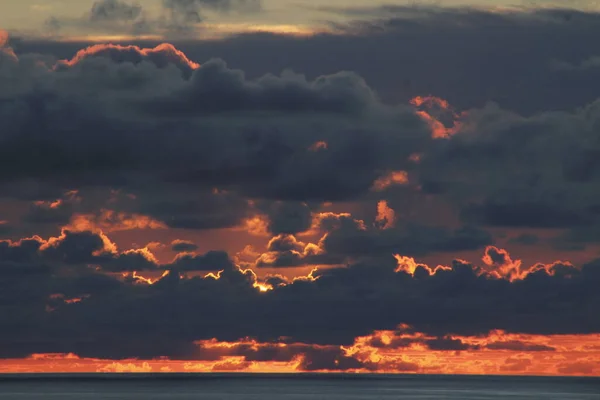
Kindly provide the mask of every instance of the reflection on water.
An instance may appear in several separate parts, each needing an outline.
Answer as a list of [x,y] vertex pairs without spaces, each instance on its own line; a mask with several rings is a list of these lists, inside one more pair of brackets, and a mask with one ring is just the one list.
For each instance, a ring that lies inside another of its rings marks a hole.
[[315,399],[333,400],[394,399],[455,399],[459,400],[488,399],[600,400],[600,378],[558,378],[433,376],[382,376],[328,375],[324,376],[306,375],[292,376],[256,375],[231,375],[209,374],[205,375],[111,375],[47,376],[42,378],[22,375],[0,377],[0,399],[121,399],[126,400],[149,399],[262,400],[277,399],[292,400]]

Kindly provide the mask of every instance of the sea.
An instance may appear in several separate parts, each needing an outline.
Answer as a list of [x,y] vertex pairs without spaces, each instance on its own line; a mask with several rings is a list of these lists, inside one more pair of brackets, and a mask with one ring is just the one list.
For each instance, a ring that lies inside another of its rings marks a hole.
[[11,399],[28,400],[33,399],[96,400],[100,399],[147,400],[188,399],[217,400],[336,400],[448,399],[465,400],[519,399],[568,400],[600,400],[600,378],[536,377],[398,375],[333,375],[329,374],[275,375],[235,374],[173,374],[163,375],[141,374],[129,375],[125,374],[53,375],[14,375],[0,375],[0,399]]

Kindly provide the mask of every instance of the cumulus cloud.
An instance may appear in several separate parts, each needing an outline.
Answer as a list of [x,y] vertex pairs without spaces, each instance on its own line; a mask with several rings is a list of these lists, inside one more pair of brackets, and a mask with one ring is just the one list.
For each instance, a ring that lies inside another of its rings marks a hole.
[[[370,11],[380,21],[347,26],[335,35],[319,35],[302,41],[279,36],[247,35],[212,43],[101,45],[75,49],[68,43],[15,42],[0,34],[0,225],[8,240],[0,241],[0,323],[8,328],[0,332],[0,357],[20,357],[35,353],[74,353],[88,358],[171,358],[214,361],[213,369],[240,370],[261,359],[284,363],[303,370],[424,371],[418,362],[375,357],[374,349],[416,349],[433,352],[559,353],[561,345],[527,339],[527,335],[579,335],[600,333],[597,307],[598,263],[527,263],[509,247],[518,246],[545,260],[559,250],[592,247],[598,237],[598,145],[596,137],[600,109],[593,77],[599,46],[584,40],[600,27],[597,14],[561,11],[509,12],[392,8]],[[247,12],[258,7],[255,1],[165,1],[163,23],[193,29],[212,13]],[[149,18],[140,6],[120,0],[97,1],[86,18],[92,24],[122,24],[126,30]],[[500,372],[531,371],[536,359],[503,355]],[[585,363],[565,362],[562,371],[594,371]],[[543,44],[559,34],[562,39],[550,50]],[[478,263],[467,261],[475,251],[482,256]],[[500,328],[506,337],[489,339]],[[565,89],[559,97],[553,79]],[[15,227],[33,235],[18,237]],[[370,350],[353,348],[364,341]],[[291,65],[306,75],[286,70]]]
[[180,240],[176,240],[171,243],[171,249],[176,252],[192,252],[198,249],[197,245],[190,241]]
[[365,228],[363,221],[348,219],[343,216],[337,225],[322,239],[322,246],[327,252],[336,254],[369,255],[399,253],[415,256],[420,256],[433,252],[454,252],[477,249],[491,243],[493,237],[487,232],[477,228],[466,226],[453,230],[432,226],[409,224],[399,224],[395,226],[386,226],[372,228]]
[[[213,60],[199,66],[171,46],[165,45],[152,49],[108,45],[93,47],[79,52],[72,60],[60,62],[50,69],[36,71],[44,83],[44,89],[16,85],[13,78],[10,95],[2,105],[9,130],[5,131],[4,159],[20,178],[41,179],[42,174],[51,179],[71,180],[71,186],[81,185],[82,180],[96,179],[103,184],[130,185],[136,174],[148,174],[174,184],[200,185],[210,190],[215,187],[231,187],[255,197],[290,199],[331,199],[357,196],[368,190],[378,175],[407,163],[403,156],[421,148],[430,140],[427,127],[409,107],[390,107],[382,104],[362,79],[351,73],[324,76],[311,82],[298,75],[266,76],[257,80],[246,79],[242,71],[229,69],[223,61]],[[40,148],[42,142],[54,150],[34,159],[16,153],[27,140],[29,148]],[[309,145],[323,138],[330,144],[328,150],[316,153],[308,150]],[[23,74],[20,58],[12,61],[18,74]],[[99,107],[106,107],[101,115],[93,111]],[[267,120],[260,117],[264,112],[273,115]],[[164,136],[165,128],[171,132],[168,139]],[[47,168],[50,163],[58,166],[54,170]],[[221,118],[229,114],[236,118]]]
[[[3,283],[13,282],[17,276],[27,276],[29,289],[19,294],[20,284],[3,294],[2,301],[28,298],[19,307],[23,311],[37,307],[44,308],[51,293],[60,293],[66,299],[78,297],[80,302],[53,302],[52,311],[28,321],[37,327],[25,341],[19,333],[19,320],[1,333],[3,342],[12,344],[2,351],[2,357],[17,357],[35,353],[73,352],[84,357],[139,358],[166,356],[183,359],[199,357],[195,341],[208,340],[236,341],[242,338],[253,338],[262,342],[278,341],[283,336],[291,343],[308,343],[332,346],[351,345],[357,337],[368,335],[377,330],[393,330],[404,323],[428,335],[427,339],[413,338],[402,345],[421,343],[436,351],[477,349],[479,345],[464,343],[447,335],[475,336],[498,329],[526,334],[564,334],[597,332],[600,327],[594,313],[595,289],[599,276],[595,263],[580,267],[534,266],[516,279],[499,272],[510,258],[497,249],[486,253],[495,263],[481,267],[458,262],[432,273],[422,273],[426,268],[418,266],[412,275],[397,266],[393,259],[319,271],[313,277],[285,282],[262,292],[256,273],[239,268],[222,252],[178,256],[161,278],[140,280],[135,273],[123,280],[117,272],[153,270],[155,263],[147,249],[118,252],[107,238],[87,232],[65,232],[59,237],[46,240],[35,238],[13,243],[3,241],[0,250],[4,253],[1,278]],[[549,348],[508,341],[492,344],[490,349],[521,351],[553,351]],[[175,272],[211,271],[216,271],[203,277],[184,277]],[[99,264],[104,271],[80,267],[81,263]],[[36,260],[46,262],[53,269],[34,268]],[[115,346],[114,337],[127,346]],[[33,289],[40,291],[34,296],[26,298]],[[12,318],[10,314],[1,313],[1,318]],[[303,369],[325,369],[307,365]]]
[[130,45],[126,46],[110,44],[95,45],[78,51],[70,60],[59,62],[55,67],[59,69],[66,69],[70,67],[75,67],[80,63],[87,59],[94,58],[105,58],[116,64],[130,63],[134,65],[138,65],[143,62],[148,62],[159,68],[165,68],[169,66],[175,66],[180,70],[184,76],[189,77],[194,70],[200,67],[200,65],[188,59],[186,55],[170,44],[165,43],[154,48],[142,48]]
[[269,224],[268,228],[271,233],[275,235],[282,234],[294,234],[306,231],[311,227],[312,221],[312,215],[310,207],[306,203],[290,202],[279,202],[277,203],[268,205],[266,210],[269,220]]
[[421,179],[459,199],[463,219],[469,222],[491,226],[534,228],[572,228],[589,226],[597,223],[596,204],[594,198],[597,177],[594,161],[595,145],[591,143],[598,107],[596,102],[574,112],[551,112],[525,117],[508,112],[492,105],[480,110],[471,110],[463,120],[464,126],[457,134],[442,143],[421,159]]
[[230,270],[234,269],[234,265],[226,252],[218,251],[211,251],[203,255],[193,254],[179,254],[171,264],[166,267],[181,271],[187,272],[192,271],[213,271]]

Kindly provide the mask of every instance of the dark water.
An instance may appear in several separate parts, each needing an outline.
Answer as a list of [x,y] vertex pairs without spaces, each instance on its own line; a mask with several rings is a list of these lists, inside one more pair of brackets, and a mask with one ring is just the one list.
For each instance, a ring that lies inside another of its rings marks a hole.
[[0,399],[56,399],[75,400],[119,399],[130,400],[155,399],[255,400],[312,400],[421,399],[454,399],[458,400],[489,399],[600,400],[600,379],[580,378],[483,377],[445,376],[353,376],[344,375],[328,376],[222,375],[172,375],[168,376],[142,375],[131,376],[123,375],[50,376],[38,377],[21,375],[9,377],[0,375]]

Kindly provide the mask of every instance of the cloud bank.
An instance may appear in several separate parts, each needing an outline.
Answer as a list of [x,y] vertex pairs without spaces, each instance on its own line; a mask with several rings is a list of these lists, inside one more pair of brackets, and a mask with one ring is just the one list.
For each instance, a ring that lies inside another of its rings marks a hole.
[[[305,371],[598,374],[599,300],[600,270],[595,250],[599,229],[597,196],[598,104],[594,70],[600,49],[580,38],[600,28],[597,14],[559,10],[504,12],[423,8],[391,8],[369,11],[377,18],[336,28],[336,33],[304,39],[266,35],[246,35],[217,42],[102,44],[72,48],[73,44],[19,41],[0,34],[0,233],[0,324],[0,359],[11,360],[78,359],[96,368],[127,368],[127,360],[144,360],[151,369],[167,358],[184,370],[253,370],[258,365]],[[165,1],[163,6],[185,23],[201,22],[203,10],[240,13],[259,9],[255,2]],[[145,17],[141,7],[117,1],[96,2],[88,18],[94,23],[136,23]],[[490,364],[471,364],[476,357],[488,357]],[[552,48],[539,44],[560,36]],[[230,57],[199,57],[209,52]],[[126,364],[98,364],[105,359]],[[574,348],[573,337],[585,344]],[[561,359],[545,360],[551,352]],[[403,51],[390,52],[392,43]]]

